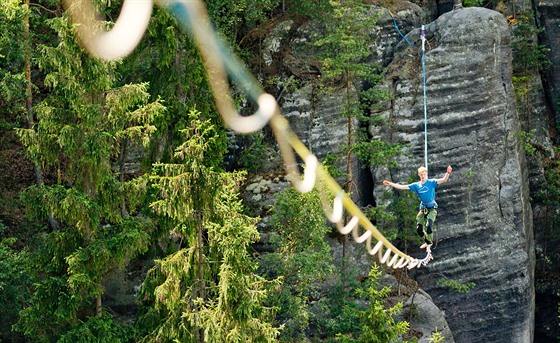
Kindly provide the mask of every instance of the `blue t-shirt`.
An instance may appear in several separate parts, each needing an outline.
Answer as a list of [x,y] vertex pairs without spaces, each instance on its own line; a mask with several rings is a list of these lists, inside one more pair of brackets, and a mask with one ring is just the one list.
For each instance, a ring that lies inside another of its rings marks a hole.
[[429,179],[423,184],[419,181],[415,183],[409,185],[409,189],[416,193],[418,197],[419,197],[421,201],[420,205],[420,209],[437,207],[437,204],[435,200],[436,193],[435,190],[438,186],[437,180],[433,179]]

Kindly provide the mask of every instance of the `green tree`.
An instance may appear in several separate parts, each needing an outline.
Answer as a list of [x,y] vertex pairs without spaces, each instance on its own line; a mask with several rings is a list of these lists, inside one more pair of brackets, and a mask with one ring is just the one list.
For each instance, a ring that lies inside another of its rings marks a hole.
[[552,64],[546,55],[551,50],[545,46],[538,43],[537,36],[543,31],[534,26],[534,13],[521,14],[513,30],[514,36],[512,43],[512,47],[514,51],[513,67],[515,76],[525,76],[543,70]]
[[[518,15],[519,19],[513,28],[513,38],[512,42],[513,56],[513,73],[512,80],[514,87],[518,109],[521,114],[525,114],[526,122],[529,124],[531,119],[529,114],[532,110],[534,96],[540,89],[540,73],[551,65],[551,63],[546,54],[551,50],[544,45],[538,43],[538,36],[543,30],[535,27],[533,13]],[[529,131],[529,128],[525,130]]]
[[[535,201],[543,206],[548,211],[543,211],[542,229],[541,231],[543,246],[536,251],[538,256],[536,268],[539,273],[546,274],[556,272],[558,263],[560,260],[560,256],[555,248],[560,243],[560,233],[557,228],[557,224],[560,220],[560,213],[558,209],[560,205],[560,158],[548,158],[544,160],[544,165],[546,185],[535,195]],[[560,149],[556,147],[554,156],[560,156]]]
[[57,341],[57,343],[79,343],[102,342],[110,343],[115,342],[130,342],[131,335],[129,328],[124,327],[112,319],[114,318],[106,313],[102,315],[89,318],[85,322],[81,320],[76,323],[72,329],[63,335]]
[[360,298],[360,276],[358,267],[345,261],[338,261],[337,266],[336,273],[333,273],[334,277],[329,283],[333,286],[329,288],[325,298],[322,298],[313,305],[313,311],[317,325],[317,329],[321,336],[327,337],[326,342],[335,342],[337,336],[348,334],[353,334],[361,331],[360,318],[360,312],[363,308],[364,299]]
[[[15,246],[18,240],[15,238],[4,238],[0,240],[0,306],[2,317],[0,324],[0,342],[4,341],[9,342],[23,342],[25,341],[21,335],[11,330],[11,326],[16,323],[19,317],[19,312],[29,299],[30,293],[29,291],[34,280],[29,269],[29,253],[25,250],[17,250]],[[0,221],[0,236],[4,236],[7,227]]]
[[382,70],[380,66],[370,61],[371,53],[369,46],[371,29],[375,28],[380,12],[372,14],[373,8],[362,1],[356,0],[329,0],[332,10],[330,15],[323,18],[326,33],[314,43],[320,48],[319,57],[322,66],[321,70],[323,83],[329,89],[341,87],[345,90],[341,115],[347,118],[348,141],[346,143],[347,176],[350,184],[352,179],[350,162],[353,152],[369,166],[386,164],[389,159],[400,152],[399,146],[368,137],[367,130],[361,130],[353,127],[353,119],[359,119],[362,125],[380,122],[380,118],[370,115],[371,108],[377,101],[387,98],[387,94],[375,88],[382,78]]
[[[368,133],[368,126],[380,120],[375,116],[371,115],[371,108],[375,102],[385,97],[385,93],[378,91],[375,87],[382,78],[381,67],[367,60],[372,56],[368,45],[370,40],[369,33],[376,25],[380,13],[371,13],[372,7],[359,0],[330,0],[331,12],[322,19],[326,31],[314,44],[320,49],[319,54],[323,86],[330,90],[342,88],[344,96],[342,104],[341,115],[347,119],[347,139],[342,150],[345,155],[343,160],[346,166],[344,185],[345,191],[349,194],[356,191],[356,187],[352,169],[354,156],[365,162],[364,167],[372,167],[377,165],[390,164],[391,158],[400,153],[400,147],[394,144],[390,144],[379,139],[372,139]],[[346,235],[343,239],[343,258],[347,255],[347,240]]]
[[376,25],[380,12],[371,14],[372,7],[358,0],[331,0],[332,14],[324,19],[326,33],[314,44],[321,49],[319,55],[322,66],[322,80],[330,88],[343,86],[344,96],[341,115],[347,118],[348,141],[346,143],[347,176],[350,184],[352,182],[351,163],[352,153],[371,166],[387,164],[388,160],[399,153],[400,149],[398,145],[389,144],[378,139],[371,139],[365,130],[353,127],[353,119],[359,119],[362,126],[380,122],[379,118],[370,114],[372,105],[382,99],[386,99],[387,94],[375,88],[382,78],[382,71],[379,65],[367,60],[372,56],[369,48],[370,32]]
[[380,13],[368,13],[371,7],[358,0],[330,0],[330,13],[321,21],[325,27],[325,34],[313,44],[321,48],[319,56],[322,65],[321,72],[324,79],[329,82],[344,86],[348,98],[352,98],[353,88],[360,78],[373,81],[379,78],[376,65],[364,61],[371,53],[368,47],[369,31],[375,27]]
[[[184,114],[190,110],[191,104],[196,104],[196,109],[210,117],[215,124],[221,123],[221,118],[217,115],[212,94],[209,87],[204,63],[190,33],[182,30],[176,18],[163,8],[155,7],[148,29],[140,44],[131,55],[124,60],[119,70],[126,78],[126,82],[149,82],[152,94],[157,94],[166,101],[167,112],[165,117],[156,123],[158,130],[151,149],[155,160],[167,161],[172,159],[173,148],[181,143],[183,137],[178,133],[189,125]],[[243,39],[243,35],[270,17],[279,0],[209,0],[204,2],[207,7],[209,16],[222,39],[228,43],[240,54],[244,54],[236,43]],[[114,16],[120,7],[120,0],[111,5],[111,12]]]
[[298,193],[291,187],[280,192],[275,198],[276,203],[271,220],[271,224],[277,234],[273,240],[277,252],[265,254],[261,259],[260,265],[261,271],[266,277],[272,279],[280,277],[283,281],[282,285],[271,292],[268,301],[272,306],[278,308],[277,320],[284,326],[281,336],[281,341],[301,341],[305,339],[306,333],[313,316],[309,307],[310,299],[316,299],[320,291],[319,286],[333,271],[333,263],[329,245],[326,240],[326,235],[331,229],[327,226],[319,195],[316,190],[305,194]]
[[225,173],[217,165],[216,160],[208,157],[223,154],[221,128],[214,125],[210,119],[203,119],[200,112],[193,110],[189,113],[190,126],[183,131],[187,140],[175,150],[175,157],[182,163],[156,164],[152,181],[160,197],[150,205],[170,226],[170,230],[180,242],[177,251],[157,261],[144,282],[142,293],[147,307],[139,323],[142,328],[148,325],[142,341],[149,342],[206,342],[273,341],[278,334],[278,330],[269,323],[268,319],[272,314],[271,310],[263,306],[265,280],[255,274],[256,265],[248,253],[248,245],[259,238],[254,219],[245,215],[238,197],[239,187],[244,178],[244,173]]
[[37,272],[38,281],[29,307],[24,310],[16,327],[37,342],[55,341],[81,327],[78,323],[86,323],[104,315],[102,300],[103,291],[102,282],[109,271],[126,266],[129,260],[147,249],[154,226],[150,220],[138,215],[138,206],[143,199],[142,179],[125,171],[124,162],[130,146],[146,144],[155,128],[150,122],[165,109],[159,101],[148,103],[147,84],[132,84],[116,87],[115,63],[105,63],[87,56],[75,41],[73,28],[65,16],[46,20],[58,35],[58,46],[40,45],[37,63],[45,75],[45,86],[51,90],[44,100],[32,107],[38,122],[31,128],[17,130],[31,160],[54,176],[51,182],[29,188],[23,195],[31,213],[41,219],[51,216],[60,222],[60,227],[41,236],[39,245],[33,255],[32,269]]
[[0,2],[0,92],[2,95],[0,98],[0,113],[2,118],[8,118],[16,116],[24,116],[27,84],[24,65],[25,61],[26,42],[20,38],[25,30],[25,20],[28,15],[28,9],[18,1],[13,0]]
[[[29,1],[4,1],[0,3],[0,92],[2,96],[0,100],[0,121],[6,128],[20,125],[24,123],[29,127],[34,126],[33,107],[33,92],[34,86],[32,78],[32,61],[36,55],[34,53],[34,42],[39,39],[38,35],[32,35],[30,27],[32,23],[41,33],[44,26],[39,19],[41,15],[29,8]],[[39,164],[34,164],[36,183],[40,185],[44,180],[42,168]],[[12,212],[19,203],[15,198],[14,201],[6,201],[8,211]],[[54,227],[56,222],[51,221]],[[7,136],[13,133],[9,132]]]
[[205,0],[210,18],[217,28],[231,44],[235,44],[244,37],[242,36],[258,25],[269,19],[272,12],[278,5],[281,0]]
[[379,289],[379,280],[381,273],[377,264],[374,264],[370,271],[366,290],[364,294],[369,300],[369,308],[358,312],[358,317],[361,325],[361,329],[359,333],[355,332],[345,335],[341,334],[337,336],[338,341],[346,343],[356,343],[361,342],[366,343],[388,343],[395,342],[405,334],[408,330],[408,322],[403,321],[397,322],[393,317],[402,310],[402,302],[388,308],[385,301],[389,295],[391,288],[387,286]]
[[[140,44],[129,57],[127,57],[119,67],[119,72],[125,75],[125,82],[149,82],[151,93],[164,98],[168,112],[156,124],[158,131],[151,147],[154,160],[168,161],[173,158],[173,147],[182,143],[181,131],[189,125],[185,115],[190,109],[191,104],[195,104],[198,111],[205,114],[216,124],[221,123],[221,118],[217,115],[213,97],[208,84],[205,66],[190,33],[184,32],[175,17],[162,8],[155,7],[146,33]],[[237,49],[236,42],[242,39],[243,34],[269,17],[272,10],[277,4],[279,0],[245,0],[241,1],[223,0],[205,0],[210,18],[223,39]],[[110,13],[120,10],[120,0],[111,5]],[[225,130],[221,130],[220,135],[224,135],[225,142]]]
[[[1,149],[20,149],[13,127],[33,124],[32,107],[32,94],[33,86],[31,78],[32,62],[34,55],[33,43],[39,38],[31,34],[30,26],[45,28],[41,23],[41,14],[29,8],[29,1],[0,1],[0,95],[0,125],[2,141]],[[13,224],[9,228],[0,223],[0,309],[2,320],[0,327],[0,341],[13,342],[25,342],[23,334],[13,331],[12,326],[19,320],[19,312],[29,304],[30,292],[34,278],[33,271],[30,267],[29,250],[26,245],[28,237],[33,236],[34,230],[23,221],[17,224]],[[22,204],[19,200],[19,187],[11,183],[5,182],[0,199],[0,212],[11,217],[20,212]],[[43,179],[40,167],[35,163],[36,182],[40,183]],[[1,160],[5,167],[14,162],[10,160]],[[25,182],[22,177],[16,184]]]
[[432,334],[432,336],[427,340],[431,343],[439,343],[444,342],[445,338],[442,333],[438,331],[437,326],[436,329]]
[[[203,113],[214,114],[212,118],[214,123],[219,123],[220,119],[215,110],[214,100],[207,81],[205,67],[200,55],[190,35],[180,30],[180,26],[175,18],[163,8],[155,6],[148,29],[138,47],[117,66],[119,74],[123,75],[122,82],[131,83],[137,83],[148,82],[150,86],[151,100],[165,99],[165,105],[167,110],[164,115],[157,118],[154,124],[157,128],[149,147],[150,159],[145,160],[151,165],[151,161],[169,161],[173,159],[173,148],[181,144],[183,138],[180,132],[189,125],[187,113],[190,111],[189,104],[196,104],[197,110]],[[221,155],[215,156],[221,160]],[[225,144],[225,130],[223,134]]]

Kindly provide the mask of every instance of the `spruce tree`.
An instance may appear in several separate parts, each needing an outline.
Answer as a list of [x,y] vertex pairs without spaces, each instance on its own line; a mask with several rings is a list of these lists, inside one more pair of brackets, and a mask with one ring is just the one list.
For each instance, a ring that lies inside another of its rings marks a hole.
[[254,219],[243,214],[243,209],[238,198],[239,187],[244,178],[243,172],[227,173],[220,169],[215,156],[223,153],[221,128],[213,124],[211,120],[202,118],[200,112],[193,110],[189,113],[190,126],[182,131],[187,140],[175,150],[176,163],[156,164],[152,181],[159,197],[151,206],[170,226],[170,230],[178,242],[176,251],[157,261],[144,282],[142,296],[147,309],[139,322],[139,328],[146,330],[142,342],[232,342],[247,341],[270,342],[277,336],[278,330],[268,322],[272,311],[262,305],[266,294],[263,279],[254,274],[256,267],[248,252],[248,245],[259,238]]
[[[53,216],[61,225],[52,231],[46,229],[33,256],[33,266],[38,275],[38,281],[29,307],[22,311],[20,320],[16,327],[37,342],[51,342],[72,334],[72,330],[82,329],[91,322],[92,326],[112,330],[111,317],[107,316],[102,303],[104,277],[113,269],[123,268],[129,260],[147,249],[154,226],[150,220],[137,212],[143,196],[141,170],[135,175],[125,173],[122,162],[127,154],[127,147],[147,143],[155,128],[151,123],[165,109],[159,101],[149,102],[148,84],[130,84],[117,87],[116,63],[107,63],[92,58],[80,48],[75,39],[74,30],[67,17],[63,16],[47,20],[51,28],[58,33],[58,46],[40,45],[37,63],[45,75],[45,86],[51,90],[42,101],[34,105],[32,111],[37,120],[33,127],[17,130],[30,159],[50,174],[45,184],[30,187],[23,195],[31,213],[41,219]],[[103,320],[106,325],[99,325],[99,320]]]
[[271,239],[276,248],[276,252],[265,254],[261,257],[260,270],[268,278],[281,278],[282,284],[269,296],[268,303],[278,308],[277,321],[284,326],[280,338],[282,342],[305,341],[307,332],[314,319],[310,305],[311,301],[321,297],[321,283],[329,278],[334,268],[330,247],[326,240],[326,235],[332,229],[327,226],[319,194],[316,190],[303,194],[298,192],[292,188],[287,188],[279,193],[275,198],[276,202],[271,220],[271,224],[275,232]]
[[[149,150],[151,154],[151,160],[165,162],[173,160],[173,149],[182,142],[183,138],[180,132],[189,125],[186,114],[193,105],[202,113],[213,114],[212,118],[214,123],[219,124],[221,120],[216,112],[213,97],[207,80],[205,67],[194,42],[189,34],[183,31],[175,18],[163,8],[155,7],[147,31],[139,45],[118,67],[118,72],[124,76],[124,81],[130,83],[149,82],[152,99],[159,97],[165,100],[166,114],[154,123],[158,129],[154,134]],[[225,130],[221,134],[225,135]]]
[[[24,337],[19,333],[11,331],[11,327],[18,319],[22,304],[26,304],[30,294],[29,290],[34,280],[29,272],[29,255],[27,250],[21,250],[16,246],[19,244],[18,239],[14,237],[0,239],[0,311],[2,318],[0,325],[0,342],[25,342]],[[4,236],[8,228],[0,220],[0,237]]]
[[401,312],[403,306],[401,302],[389,307],[386,301],[392,289],[388,286],[380,287],[380,282],[381,272],[379,266],[374,263],[369,273],[369,277],[366,281],[366,289],[357,291],[360,296],[368,300],[369,305],[367,309],[357,309],[355,305],[348,304],[343,306],[344,310],[350,313],[354,316],[353,320],[357,322],[359,329],[350,333],[339,333],[336,337],[337,342],[352,343],[390,343],[403,341],[402,337],[409,329],[409,323],[405,321],[399,321],[395,320],[394,316]]
[[[222,125],[207,78],[207,70],[192,36],[176,18],[164,8],[155,6],[148,29],[138,47],[123,62],[119,67],[119,72],[124,75],[126,82],[149,82],[151,93],[159,96],[164,99],[168,110],[165,117],[156,124],[159,130],[155,134],[155,143],[151,148],[155,159],[159,161],[170,161],[173,157],[173,148],[183,141],[179,131],[189,126],[185,114],[194,106],[216,124]],[[231,44],[234,50],[244,54],[236,43],[256,25],[268,19],[279,0],[209,0],[204,2],[207,7],[209,17],[222,39]],[[119,0],[111,6],[119,9]],[[235,95],[238,100],[243,96]],[[219,134],[226,134],[224,130]]]
[[25,66],[26,42],[20,38],[26,29],[25,21],[29,12],[27,7],[22,5],[20,1],[2,1],[0,4],[0,95],[0,115],[3,120],[11,117],[20,116],[24,117],[25,113],[26,90],[27,88],[25,70]]

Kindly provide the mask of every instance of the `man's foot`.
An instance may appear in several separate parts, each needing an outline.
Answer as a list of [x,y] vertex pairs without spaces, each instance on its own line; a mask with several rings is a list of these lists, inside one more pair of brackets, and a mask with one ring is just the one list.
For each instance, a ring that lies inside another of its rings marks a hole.
[[426,243],[423,244],[419,247],[422,249],[431,248],[432,244]]

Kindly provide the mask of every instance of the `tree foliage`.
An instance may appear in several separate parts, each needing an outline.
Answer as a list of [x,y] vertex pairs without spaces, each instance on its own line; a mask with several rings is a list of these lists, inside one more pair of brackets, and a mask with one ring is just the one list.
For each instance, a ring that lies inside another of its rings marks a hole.
[[[257,220],[246,215],[238,194],[245,177],[244,172],[226,173],[221,168],[227,147],[226,132],[215,109],[203,62],[190,36],[181,31],[174,18],[156,6],[146,34],[134,54],[120,61],[107,63],[91,57],[76,43],[74,29],[57,0],[46,0],[31,4],[30,8],[16,0],[7,0],[0,3],[0,113],[5,117],[29,116],[28,126],[16,130],[30,159],[45,172],[45,182],[26,188],[21,197],[28,208],[29,219],[44,223],[51,217],[55,225],[44,226],[31,243],[4,237],[0,224],[0,282],[1,340],[23,341],[22,334],[34,342],[229,342],[252,341],[260,342],[304,340],[309,332],[320,327],[317,302],[334,270],[330,248],[325,238],[332,228],[327,227],[318,193],[300,194],[288,189],[279,196],[272,223],[278,233],[273,239],[279,250],[262,257],[260,270],[249,252],[252,243],[260,238],[255,226]],[[207,0],[209,13],[221,34],[234,45],[248,31],[284,9],[299,16],[325,19],[326,34],[319,42],[327,85],[343,86],[347,91],[343,116],[367,118],[368,107],[377,95],[365,90],[356,96],[362,79],[373,85],[378,82],[381,69],[364,61],[370,53],[364,35],[375,25],[360,1]],[[149,251],[157,257],[140,290],[141,314],[133,313],[135,324],[130,326],[104,304],[105,283],[109,273],[127,268],[131,260]],[[347,334],[355,329],[365,336],[367,329],[353,323],[368,323],[359,306],[344,307],[342,301],[355,296],[352,291],[328,304],[332,315],[342,325],[332,325],[328,335]],[[365,142],[347,147],[363,159],[376,164],[384,158],[375,154],[384,147]],[[117,17],[123,1],[96,1],[108,22]],[[349,286],[354,274],[338,271],[345,279],[338,285]],[[246,156],[248,163],[266,153],[255,139],[260,156]],[[29,25],[31,34],[23,40],[19,35]],[[331,295],[341,294],[347,287],[332,289]],[[136,162],[136,169],[128,169],[129,162]],[[33,68],[28,76],[23,69]]]
[[262,273],[268,278],[282,278],[282,285],[276,288],[270,295],[268,301],[271,305],[278,308],[277,320],[284,326],[281,336],[281,341],[300,341],[305,339],[306,331],[309,327],[312,315],[309,306],[311,299],[316,298],[320,290],[320,283],[325,281],[334,269],[330,247],[326,240],[326,234],[331,230],[326,224],[319,195],[316,190],[306,194],[299,193],[291,187],[280,192],[276,197],[276,203],[271,222],[277,234],[272,240],[278,251],[263,255],[260,263]]
[[25,19],[30,10],[19,1],[12,0],[0,2],[0,95],[0,113],[4,118],[24,115],[25,107],[25,98],[26,80],[23,66],[24,62],[25,41],[18,39],[24,31]]
[[385,302],[391,290],[387,285],[379,290],[379,280],[381,273],[378,265],[374,264],[371,268],[367,282],[366,294],[369,299],[369,309],[360,311],[358,316],[361,326],[361,333],[354,332],[350,335],[341,335],[337,336],[338,340],[345,343],[355,343],[360,342],[367,343],[390,343],[395,341],[408,331],[408,322],[395,320],[394,316],[402,310],[402,303],[387,307]]
[[90,318],[85,322],[80,320],[72,330],[61,336],[57,343],[87,343],[91,342],[106,343],[121,343],[130,342],[130,334],[128,329],[120,325],[114,321],[113,317],[108,314],[103,314],[105,315]]
[[155,212],[169,220],[172,232],[180,241],[177,251],[157,261],[149,273],[143,286],[144,301],[149,305],[141,323],[156,321],[146,332],[143,342],[237,342],[246,340],[267,342],[273,341],[279,331],[268,322],[272,312],[262,304],[266,293],[264,288],[265,280],[254,274],[256,267],[247,250],[250,243],[258,239],[255,220],[243,214],[243,209],[238,197],[238,188],[244,177],[243,173],[227,173],[222,171],[207,157],[216,154],[215,150],[220,147],[219,129],[208,119],[202,119],[200,112],[193,110],[189,114],[191,126],[183,131],[186,141],[175,150],[175,157],[183,163],[156,165],[155,175],[151,177],[160,197],[151,205]]
[[59,337],[70,337],[73,330],[81,330],[78,321],[90,327],[89,321],[103,315],[102,298],[103,292],[102,281],[110,270],[123,267],[131,258],[147,250],[153,225],[149,219],[137,216],[137,206],[142,200],[142,180],[133,176],[126,182],[123,178],[125,171],[122,167],[128,145],[147,143],[155,128],[150,122],[165,109],[159,101],[148,102],[147,84],[133,84],[115,87],[115,65],[94,59],[85,54],[75,41],[73,29],[66,17],[58,17],[47,21],[59,38],[57,45],[40,45],[37,63],[45,74],[45,84],[51,92],[33,108],[37,121],[35,127],[18,129],[18,133],[30,159],[56,177],[48,184],[30,187],[22,196],[32,214],[39,218],[54,217],[61,225],[52,232],[47,232],[42,236],[37,250],[32,257],[38,280],[29,306],[23,312],[16,328],[38,342],[48,342]]
[[[197,110],[209,116],[215,124],[219,123],[220,119],[215,110],[214,100],[207,81],[205,67],[190,34],[181,30],[176,18],[160,7],[155,7],[147,31],[139,45],[130,56],[124,59],[123,63],[117,66],[119,75],[123,75],[121,82],[132,83],[150,83],[150,100],[164,99],[167,111],[163,115],[156,118],[153,124],[157,129],[148,148],[150,155],[150,161],[169,161],[173,159],[173,149],[183,141],[181,131],[189,125],[188,114],[191,106],[196,106]],[[226,145],[225,131],[222,131],[222,142]],[[222,155],[216,155],[212,158],[222,159]]]
[[[0,341],[13,342],[22,342],[25,340],[17,333],[11,331],[11,326],[17,322],[19,315],[19,311],[27,304],[30,295],[29,291],[34,280],[30,271],[29,251],[25,250],[20,251],[16,249],[17,238],[3,238],[0,242],[0,312],[2,316],[2,320],[0,323]],[[1,221],[0,224],[0,236],[3,236],[7,228]]]
[[320,19],[325,17],[329,13],[331,9],[331,4],[327,1],[301,0],[282,0],[282,8],[289,13],[292,13],[298,16],[306,18]]
[[[342,106],[341,115],[348,118],[348,132],[356,137],[350,137],[347,146],[343,149],[348,159],[351,152],[371,167],[386,164],[394,157],[400,153],[400,145],[390,144],[379,139],[372,139],[368,133],[367,126],[379,120],[376,116],[372,115],[371,106],[380,100],[388,98],[386,93],[374,87],[381,81],[382,71],[380,67],[368,59],[371,57],[370,43],[372,30],[376,25],[380,12],[371,13],[372,7],[358,0],[333,0],[328,2],[332,9],[329,15],[324,17],[325,33],[314,44],[320,49],[319,56],[321,63],[322,83],[329,88],[341,86],[344,90],[344,97]],[[361,123],[363,128],[353,128],[351,118],[357,118]]]
[[461,283],[456,280],[444,278],[440,278],[437,282],[437,285],[441,286],[446,287],[459,293],[467,293],[471,291],[476,285],[474,282],[462,283]]
[[541,82],[537,80],[539,73],[547,69],[552,64],[547,56],[550,49],[544,45],[538,43],[538,35],[543,31],[534,26],[533,21],[533,13],[519,15],[513,30],[513,38],[512,42],[513,54],[513,73],[512,80],[514,87],[517,103],[520,113],[528,113],[532,111],[532,99]]
[[243,34],[250,30],[269,19],[272,12],[278,5],[280,0],[207,0],[206,3],[209,15],[219,31],[223,33],[225,38],[234,44],[241,39]]
[[341,82],[345,85],[351,82],[355,82],[359,78],[367,79],[376,78],[377,74],[373,71],[378,67],[363,60],[371,54],[368,44],[368,35],[371,29],[375,27],[379,14],[367,13],[372,8],[361,1],[351,0],[330,0],[331,12],[323,20],[326,33],[313,44],[322,49],[319,55],[322,66],[321,72],[323,77],[328,80]]
[[547,56],[550,49],[543,45],[537,42],[537,35],[543,31],[538,29],[531,23],[533,19],[533,14],[522,14],[513,29],[514,37],[512,44],[514,55],[513,63],[514,71],[514,75],[518,77],[541,71],[548,67],[551,63]]

